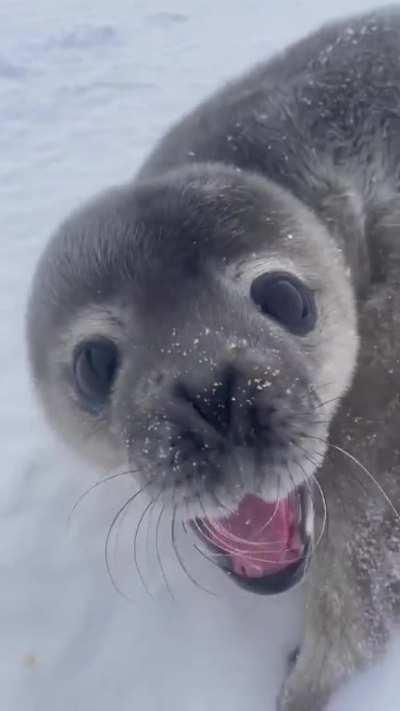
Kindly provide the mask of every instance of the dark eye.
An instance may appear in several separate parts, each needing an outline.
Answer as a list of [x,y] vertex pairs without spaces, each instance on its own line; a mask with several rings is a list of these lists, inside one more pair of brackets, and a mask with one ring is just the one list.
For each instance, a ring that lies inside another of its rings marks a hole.
[[111,389],[119,363],[119,358],[117,349],[113,342],[105,339],[98,339],[80,344],[75,353],[74,364],[73,368],[76,388],[85,406],[92,411],[98,412],[105,405]]
[[317,316],[315,300],[312,291],[295,276],[285,272],[274,272],[261,274],[252,283],[250,293],[252,299],[262,312],[276,320],[296,335],[305,335],[314,328]]

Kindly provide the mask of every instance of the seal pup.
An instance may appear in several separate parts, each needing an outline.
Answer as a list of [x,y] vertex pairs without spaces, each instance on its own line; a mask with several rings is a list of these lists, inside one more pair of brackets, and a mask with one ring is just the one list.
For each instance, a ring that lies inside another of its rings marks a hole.
[[170,129],[130,184],[111,189],[71,214],[49,242],[35,273],[27,315],[28,348],[34,381],[51,424],[69,444],[104,470],[130,466],[147,494],[190,525],[233,580],[255,592],[276,593],[287,589],[304,577],[306,596],[304,637],[277,702],[281,711],[322,711],[339,684],[383,654],[400,611],[399,596],[400,401],[399,388],[400,334],[400,211],[399,188],[400,142],[400,11],[393,8],[330,24],[223,88]]

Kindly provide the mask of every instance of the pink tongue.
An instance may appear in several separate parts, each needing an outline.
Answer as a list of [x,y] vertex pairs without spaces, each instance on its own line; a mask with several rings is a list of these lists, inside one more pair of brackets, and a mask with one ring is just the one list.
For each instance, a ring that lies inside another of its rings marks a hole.
[[303,545],[300,537],[297,502],[294,495],[278,502],[267,502],[253,495],[246,495],[241,501],[236,511],[228,517],[211,521],[206,519],[203,524],[205,534],[214,545],[230,557],[233,572],[242,577],[255,578],[278,572],[300,559],[303,552]]

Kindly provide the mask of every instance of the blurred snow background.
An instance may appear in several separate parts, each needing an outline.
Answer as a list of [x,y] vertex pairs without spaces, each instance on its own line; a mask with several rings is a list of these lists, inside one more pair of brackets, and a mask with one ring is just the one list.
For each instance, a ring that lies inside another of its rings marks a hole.
[[[301,626],[301,591],[272,599],[258,598],[231,587],[227,579],[187,551],[191,565],[218,594],[215,598],[191,586],[166,549],[165,563],[176,600],[171,600],[159,573],[151,577],[153,600],[142,590],[132,563],[132,536],[141,507],[133,508],[121,531],[117,553],[112,557],[118,581],[130,598],[129,602],[115,592],[105,571],[103,548],[108,525],[134,484],[121,480],[105,483],[86,498],[68,527],[68,516],[79,495],[96,478],[53,442],[41,422],[30,391],[23,344],[25,295],[34,264],[52,229],[68,211],[100,188],[129,179],[150,147],[169,123],[220,83],[329,18],[372,7],[363,0],[337,0],[331,6],[318,0],[281,0],[278,4],[253,0],[98,0],[95,4],[82,0],[1,0],[0,11],[0,308],[1,438],[3,469],[0,479],[0,701],[3,711],[98,711],[142,709],[146,711],[203,711],[216,708],[232,711],[272,711],[284,669],[286,656],[299,637]],[[337,711],[362,710],[398,711],[400,646],[381,664],[343,690],[331,707]]]

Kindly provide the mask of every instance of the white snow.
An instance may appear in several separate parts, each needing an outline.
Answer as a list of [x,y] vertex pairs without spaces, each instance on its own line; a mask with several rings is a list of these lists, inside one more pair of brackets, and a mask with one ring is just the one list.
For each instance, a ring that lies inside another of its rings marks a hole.
[[[103,484],[82,502],[68,527],[68,515],[81,492],[95,480],[95,475],[70,457],[46,432],[30,392],[23,342],[23,322],[26,291],[35,262],[53,227],[78,203],[101,188],[129,179],[154,141],[170,122],[223,80],[274,51],[331,16],[368,7],[362,0],[337,0],[330,9],[319,0],[264,2],[257,0],[112,0],[58,0],[2,0],[0,7],[0,248],[1,435],[3,470],[0,480],[0,702],[2,711],[133,711],[202,711],[215,708],[242,711],[272,711],[288,653],[300,635],[300,591],[270,600],[241,592],[189,548],[184,551],[192,570],[202,567],[201,581],[219,592],[218,598],[199,591],[186,580],[164,540],[163,559],[176,600],[172,602],[156,564],[150,580],[155,599],[149,598],[140,585],[132,561],[132,540],[141,509],[139,501],[125,518],[116,549],[113,538],[111,557],[118,583],[134,600],[129,602],[114,591],[106,572],[102,553],[108,524],[134,484],[123,478]],[[400,645],[382,664],[344,689],[331,707],[337,711],[372,709],[398,711]],[[139,549],[143,568],[146,544],[154,551],[154,538],[147,541],[145,523]]]

